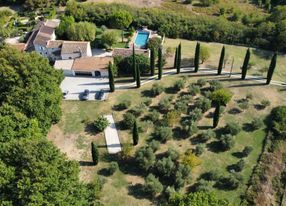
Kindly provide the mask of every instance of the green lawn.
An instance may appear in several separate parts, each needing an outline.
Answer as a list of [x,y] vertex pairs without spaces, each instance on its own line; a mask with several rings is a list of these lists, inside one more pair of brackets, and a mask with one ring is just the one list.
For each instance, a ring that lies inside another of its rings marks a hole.
[[[74,147],[71,151],[66,152],[68,157],[82,161],[90,161],[90,141],[94,141],[99,145],[100,157],[100,162],[98,166],[94,167],[81,167],[81,178],[85,181],[89,181],[104,168],[108,167],[113,158],[107,154],[104,137],[103,133],[96,135],[88,129],[87,123],[91,122],[99,115],[112,113],[117,124],[123,119],[122,116],[126,111],[116,111],[112,109],[114,105],[123,100],[132,100],[131,108],[137,105],[145,99],[142,91],[150,89],[152,82],[138,89],[122,90],[109,95],[108,100],[101,102],[90,101],[86,102],[70,101],[64,101],[62,105],[63,115],[62,119],[58,125],[52,129],[50,133],[54,133],[65,142],[76,136]],[[252,146],[253,150],[249,156],[245,158],[246,164],[245,168],[241,173],[243,179],[243,183],[237,190],[229,191],[214,189],[212,190],[220,196],[228,199],[234,203],[240,202],[240,195],[244,194],[248,180],[262,148],[262,142],[266,133],[262,130],[258,130],[254,132],[248,132],[242,131],[236,137],[236,143],[234,148],[226,152],[214,152],[208,149],[200,156],[202,164],[192,169],[192,180],[191,184],[196,183],[201,174],[212,169],[218,169],[221,173],[225,175],[229,174],[226,167],[239,161],[239,159],[232,154],[236,152],[241,152],[245,146]],[[234,94],[232,100],[228,105],[221,119],[219,127],[223,127],[227,122],[236,121],[241,124],[248,123],[255,117],[259,117],[263,118],[270,112],[271,108],[286,101],[285,91],[280,91],[279,88],[264,86],[243,87],[244,82],[238,82],[224,82],[225,87],[229,87]],[[151,201],[136,194],[132,188],[144,183],[144,179],[135,173],[127,172],[121,168],[132,168],[132,162],[120,165],[121,169],[111,176],[101,176],[106,180],[101,195],[101,201],[107,205],[152,205]],[[176,149],[182,154],[187,150],[195,147],[190,138],[185,139],[173,139],[160,146],[158,153],[164,152],[171,147]],[[249,108],[241,113],[234,115],[227,112],[231,109],[237,107],[237,101],[245,97],[250,92],[253,96]],[[175,81],[183,76],[183,74],[164,77],[160,83],[166,88],[171,87]],[[141,146],[145,145],[152,132],[153,128],[149,128],[140,135],[139,145],[133,149],[133,153]],[[119,130],[119,136],[122,143],[130,143],[132,140],[130,130]],[[271,106],[264,110],[257,110],[253,107],[262,100],[267,98],[271,99]],[[199,122],[199,126],[204,126],[209,127],[212,123],[212,119],[206,116]],[[156,106],[161,98],[172,95],[177,96],[174,94],[164,93],[157,97],[152,99],[152,106]],[[194,77],[186,74],[188,83],[195,82],[199,77]],[[73,158],[73,152],[82,151],[83,155],[79,158]],[[211,79],[216,77],[209,76],[204,78]],[[238,87],[231,87],[236,85],[241,85]],[[217,140],[213,139],[209,143]],[[148,113],[147,109],[144,114]]]
[[[250,61],[254,65],[249,70],[248,74],[257,75],[262,75],[266,78],[266,72],[269,66],[273,53],[269,51],[251,48],[251,57]],[[166,38],[164,45],[164,49],[169,47],[174,48],[181,42],[182,44],[182,50],[183,66],[190,65],[194,56],[195,51],[196,41],[192,41],[181,39],[174,39]],[[247,47],[230,45],[225,45],[226,49],[226,59],[228,59],[226,66],[224,70],[229,71],[231,67],[232,61],[234,58],[234,67],[233,72],[240,72],[240,67],[242,66]],[[220,56],[221,49],[224,44],[216,43],[209,43],[201,42],[201,46],[205,46],[209,48],[210,53],[210,57],[207,61],[204,66],[213,68],[217,68]],[[277,66],[273,78],[274,80],[286,82],[286,60],[285,55],[279,55],[277,61]]]

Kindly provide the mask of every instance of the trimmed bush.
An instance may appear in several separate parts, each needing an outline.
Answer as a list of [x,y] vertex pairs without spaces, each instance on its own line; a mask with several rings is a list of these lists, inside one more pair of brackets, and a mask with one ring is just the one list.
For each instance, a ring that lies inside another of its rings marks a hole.
[[160,142],[155,140],[152,140],[149,144],[149,145],[152,149],[154,153],[155,152],[160,148]]
[[102,116],[99,117],[95,120],[93,124],[96,131],[99,132],[103,132],[105,128],[109,125],[109,121],[107,120],[108,119]]
[[191,95],[195,96],[195,95],[200,93],[200,87],[194,84],[190,84],[188,88],[188,90],[190,94]]
[[154,96],[154,97],[160,94],[164,91],[164,87],[158,83],[154,83],[152,86],[151,90],[150,91],[152,96]]
[[219,140],[221,148],[224,151],[231,149],[234,145],[235,144],[234,137],[230,134],[226,134],[228,135],[222,135],[220,138],[220,142]]
[[224,128],[224,131],[229,134],[234,135],[236,135],[242,130],[240,125],[238,123],[234,122],[229,122],[229,124],[228,122]]
[[170,98],[166,97],[164,98],[163,98],[160,100],[158,105],[159,109],[159,110],[164,111],[168,111],[170,109],[171,105],[171,103]]
[[211,108],[211,100],[208,99],[204,97],[202,97],[198,99],[195,103],[195,107],[196,107],[202,110],[203,113],[207,111]]
[[202,111],[200,108],[196,108],[192,110],[189,114],[189,116],[190,120],[195,122],[199,121],[202,117],[203,116]]
[[205,150],[205,145],[203,144],[198,144],[194,150],[194,154],[197,156],[198,156],[202,155]]
[[218,90],[223,88],[223,87],[222,83],[217,80],[211,80],[210,82],[209,80],[210,90],[213,91]]
[[206,79],[201,78],[197,80],[196,84],[201,87],[205,86],[207,83]]
[[210,181],[204,180],[205,179],[200,179],[196,185],[196,189],[195,187],[196,192],[209,192],[213,189],[212,185],[214,184]]
[[203,178],[210,181],[215,181],[219,180],[221,176],[221,172],[220,172],[217,170],[212,170],[208,172],[203,174]]
[[258,118],[254,118],[251,122],[250,124],[251,128],[253,131],[256,130],[261,129],[262,128],[264,124],[262,119]]
[[198,135],[199,139],[199,141],[204,142],[206,142],[211,139],[216,137],[216,134],[213,130],[209,129],[207,130],[202,132]]
[[122,126],[126,129],[130,129],[133,128],[134,122],[136,121],[136,117],[131,113],[130,112],[126,112],[123,116]]
[[187,101],[183,101],[180,100],[176,101],[174,108],[179,112],[182,113],[187,113],[188,109],[188,103]]
[[115,109],[121,111],[129,108],[131,104],[131,101],[129,100],[124,100],[122,101],[116,105],[115,104]]
[[159,127],[155,129],[155,133],[154,134],[156,138],[162,142],[166,142],[166,141],[171,139],[173,135],[173,132],[171,128],[169,127]]
[[271,102],[270,101],[265,99],[266,100],[262,100],[260,104],[263,109],[271,105]]
[[168,148],[167,153],[166,151],[166,156],[171,158],[173,161],[177,161],[179,158],[179,152],[176,150],[172,148]]
[[143,147],[139,149],[138,149],[135,154],[135,159],[138,163],[140,168],[144,170],[145,172],[149,170],[149,168],[153,166],[156,160],[155,154],[154,153],[151,147]]
[[145,179],[145,184],[144,189],[146,193],[152,196],[156,195],[157,194],[162,192],[163,190],[163,186],[159,180],[159,179],[154,176],[153,174],[149,174]]
[[148,112],[147,118],[153,122],[156,123],[158,120],[159,122],[160,117],[160,113],[158,111],[154,110],[152,110],[149,114]]
[[177,80],[174,84],[173,88],[177,91],[179,91],[185,87],[185,81],[182,79],[178,79],[180,80]]

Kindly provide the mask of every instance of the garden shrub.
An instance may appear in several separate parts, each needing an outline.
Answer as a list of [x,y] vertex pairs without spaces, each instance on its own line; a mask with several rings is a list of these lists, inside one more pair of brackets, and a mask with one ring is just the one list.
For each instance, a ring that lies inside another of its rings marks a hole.
[[241,172],[243,169],[245,165],[245,161],[242,159],[240,160],[239,160],[235,166],[236,173],[237,172]]
[[242,129],[240,125],[238,123],[234,122],[229,122],[229,124],[228,122],[224,128],[224,131],[229,134],[233,135],[237,135]]
[[166,178],[170,178],[174,170],[175,170],[176,166],[175,162],[169,157],[166,157],[162,158],[163,159],[157,161],[154,167],[158,175],[158,176]]
[[184,186],[186,182],[190,182],[191,178],[190,176],[191,172],[191,168],[187,165],[182,164],[180,163],[177,168],[175,172],[174,181],[174,185],[176,189],[178,189]]
[[166,141],[171,139],[173,135],[173,132],[171,128],[169,127],[158,127],[154,129],[156,130],[155,131],[154,134],[156,138],[162,142],[164,142],[165,144]]
[[149,168],[153,166],[156,160],[156,158],[152,148],[150,147],[143,147],[139,149],[138,149],[135,154],[135,159],[138,163],[140,168],[144,170],[145,172],[149,170]]
[[230,134],[225,134],[227,135],[223,135],[220,137],[220,141],[219,141],[221,149],[224,151],[231,149],[234,146],[235,142],[234,137]]
[[214,170],[210,170],[210,171],[203,174],[203,178],[210,181],[215,181],[219,180],[219,179],[221,176],[221,172],[215,169]]
[[130,112],[126,112],[123,116],[123,119],[122,124],[125,129],[129,129],[133,128],[134,122],[136,121],[136,117],[131,113]]
[[190,120],[195,122],[199,121],[202,117],[203,116],[202,111],[200,108],[196,108],[192,110],[189,114],[189,116]]
[[185,165],[187,165],[192,168],[197,166],[201,164],[202,162],[196,155],[190,152],[186,152],[183,157],[182,159],[182,163]]
[[202,78],[201,78],[197,80],[196,84],[201,87],[205,86],[207,83],[206,79]]
[[202,97],[198,99],[195,103],[195,107],[196,107],[202,110],[203,113],[207,111],[211,108],[211,100],[208,99],[204,97]]
[[109,168],[108,167],[108,172],[111,176],[112,175],[119,169],[118,163],[113,161],[112,163],[111,161]]
[[164,118],[167,122],[167,124],[171,127],[172,127],[177,123],[179,122],[180,117],[180,113],[178,111],[174,110],[170,111],[166,114]]
[[164,87],[158,83],[154,83],[152,86],[152,88],[150,90],[151,95],[155,97],[156,96],[160,94],[164,91]]
[[177,91],[179,91],[185,87],[185,81],[182,79],[178,79],[180,80],[177,80],[174,84],[173,88]]
[[122,101],[116,105],[115,104],[115,109],[120,111],[123,110],[128,109],[129,108],[131,104],[131,100],[124,100]]
[[209,80],[210,90],[213,91],[218,90],[223,88],[223,86],[221,82],[217,80],[211,80],[210,82]]
[[263,109],[271,105],[271,102],[269,100],[263,99],[265,100],[262,100],[260,104]]
[[233,190],[237,189],[240,184],[240,183],[239,179],[235,176],[233,175],[231,175],[227,177],[222,177],[216,182],[215,186],[221,189],[228,190]]
[[[132,66],[133,62],[133,58],[131,54],[130,56],[123,58],[119,59],[118,57],[116,61],[115,61],[118,68],[118,70],[119,74],[128,75],[133,74],[133,70]],[[150,67],[149,58],[141,54],[135,54],[135,59],[140,71],[140,73],[145,74],[149,73],[150,71]]]
[[150,98],[144,98],[143,102],[142,103],[146,106],[150,106],[152,102],[152,99]]
[[154,176],[153,174],[149,174],[145,179],[144,191],[148,194],[152,196],[156,195],[157,194],[162,192],[163,190],[163,186],[159,180],[159,179]]
[[200,142],[206,142],[211,139],[216,137],[216,133],[211,129],[207,129],[209,130],[203,131],[198,135],[198,137]]
[[179,158],[179,152],[176,150],[172,148],[168,148],[167,153],[166,151],[166,156],[171,158],[173,161],[177,161]]
[[250,126],[253,131],[256,130],[261,129],[262,128],[264,124],[262,119],[260,118],[255,118],[251,121]]
[[188,102],[186,101],[179,100],[177,101],[176,102],[174,107],[178,112],[183,113],[187,113],[188,107]]
[[171,103],[170,98],[166,97],[164,98],[162,98],[159,102],[158,106],[160,111],[164,111],[162,112],[167,111],[170,109],[171,105]]
[[210,192],[213,188],[213,186],[212,188],[213,184],[211,181],[203,180],[205,179],[201,179],[197,182],[195,190],[197,191],[195,192]]
[[99,117],[95,120],[93,124],[96,131],[99,132],[103,132],[106,127],[110,124],[108,120],[106,120],[108,119],[102,116]]
[[196,85],[193,83],[189,85],[188,90],[190,94],[190,95],[195,96],[195,95],[200,93],[200,87]]
[[154,110],[152,110],[152,111],[148,113],[147,118],[153,122],[155,123],[159,121],[160,117],[160,113],[158,111]]
[[147,106],[146,108],[145,104],[141,103],[137,105],[130,109],[128,112],[132,113],[134,116],[139,117],[143,112],[147,110]]
[[160,142],[155,140],[152,140],[149,144],[149,145],[152,149],[154,153],[155,152],[160,148]]
[[194,152],[194,153],[197,157],[198,156],[202,155],[205,150],[205,145],[203,144],[199,144],[195,147]]
[[247,157],[252,151],[254,149],[250,146],[245,146],[245,147],[242,152],[243,157]]

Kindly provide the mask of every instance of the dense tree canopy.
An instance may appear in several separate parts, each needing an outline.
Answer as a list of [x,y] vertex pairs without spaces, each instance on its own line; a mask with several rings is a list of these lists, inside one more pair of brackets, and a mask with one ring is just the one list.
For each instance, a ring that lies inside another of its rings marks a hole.
[[13,141],[9,144],[5,144],[0,151],[0,182],[1,186],[0,191],[0,202],[9,203],[13,205],[89,205],[89,200],[92,195],[92,191],[78,181],[79,170],[77,163],[70,161],[55,148],[51,143],[46,140],[34,141],[24,139],[19,141]]
[[51,7],[57,5],[64,5],[66,4],[68,0],[0,0],[0,3],[7,4],[22,4],[26,9],[33,10],[40,8],[44,8]]
[[51,124],[56,122],[60,119],[61,113],[60,104],[62,97],[59,85],[63,77],[61,72],[57,71],[49,65],[48,60],[35,53],[21,53],[11,48],[5,47],[0,48],[0,77],[1,81],[0,86],[0,105],[6,104],[15,107],[15,111],[22,113],[30,119],[34,119],[38,121],[39,126],[44,133],[50,128]]
[[68,39],[70,40],[79,41],[92,41],[95,39],[96,31],[96,27],[94,24],[87,22],[77,22],[79,23],[74,23],[68,26],[66,31]]
[[181,13],[156,8],[148,9],[139,9],[131,7],[127,5],[119,4],[92,4],[88,3],[84,4],[79,4],[74,1],[69,2],[65,13],[74,17],[76,21],[87,21],[92,22],[99,26],[104,25],[109,25],[111,20],[118,11],[130,14],[132,18],[131,25],[135,27],[146,26],[151,29],[159,31],[159,33],[164,34],[168,37],[177,38],[177,37],[194,40],[205,41],[213,41],[232,44],[244,44],[250,46],[257,46],[268,49],[276,50],[278,49],[282,51],[286,49],[284,42],[282,44],[276,39],[279,34],[276,30],[276,25],[280,20],[284,19],[284,11],[286,6],[279,6],[274,9],[273,13],[269,19],[265,16],[252,23],[247,21],[243,22],[237,21],[230,21],[225,18],[213,17],[215,16],[209,17],[202,15],[188,15]]

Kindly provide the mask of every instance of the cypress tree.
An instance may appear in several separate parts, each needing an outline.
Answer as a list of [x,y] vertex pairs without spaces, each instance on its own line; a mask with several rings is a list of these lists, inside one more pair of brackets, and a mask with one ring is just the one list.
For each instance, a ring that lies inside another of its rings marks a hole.
[[162,49],[163,48],[159,47],[158,54],[158,79],[160,80],[162,77],[162,72],[163,60],[162,57],[163,59],[162,54]]
[[248,49],[245,56],[244,62],[242,68],[242,74],[241,79],[243,79],[243,81],[246,77],[248,66],[250,58],[250,50],[248,47]]
[[134,146],[138,144],[139,136],[138,132],[137,121],[134,121],[133,128],[133,134],[132,132],[133,136],[132,134],[133,140],[133,144]]
[[272,58],[268,71],[267,76],[267,80],[266,84],[270,84],[274,71],[276,67],[277,55],[277,53],[275,53]]
[[154,48],[151,49],[150,60],[150,64],[151,76],[154,76],[155,70],[155,53]]
[[220,117],[220,104],[218,103],[216,103],[216,106],[213,117],[213,128],[216,128],[218,125]]
[[195,55],[194,62],[195,72],[198,72],[199,68],[199,64],[200,54],[200,43],[198,42],[196,46]]
[[96,145],[93,141],[91,144],[91,149],[92,157],[94,165],[97,165],[98,163],[99,157],[99,153]]
[[174,64],[174,68],[177,68],[177,64],[178,52],[178,48],[176,48],[175,53]]
[[109,82],[110,92],[114,92],[115,90],[114,81],[113,66],[111,62],[109,62],[108,68]]
[[136,70],[136,66],[135,51],[135,47],[133,43],[132,57],[132,64],[133,76],[133,80],[136,81],[136,75],[137,77]]
[[225,54],[225,46],[222,47],[224,48],[222,48],[219,62],[218,69],[218,75],[221,75],[223,67],[223,65]]
[[180,72],[181,64],[181,42],[178,47],[177,62],[177,74],[181,73]]
[[137,64],[136,67],[136,76],[137,74],[136,78],[136,82],[137,88],[140,88],[141,86],[141,80],[140,73],[139,64]]

